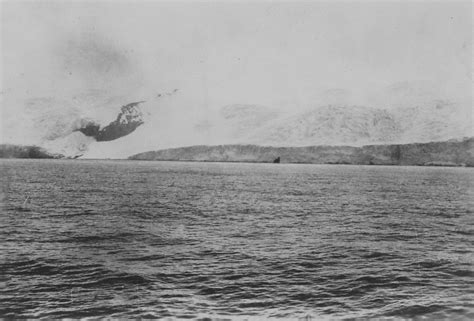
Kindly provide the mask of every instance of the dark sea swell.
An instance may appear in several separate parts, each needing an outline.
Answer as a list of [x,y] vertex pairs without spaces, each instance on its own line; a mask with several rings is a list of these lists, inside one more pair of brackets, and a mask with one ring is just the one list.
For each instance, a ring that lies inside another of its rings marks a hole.
[[[6,318],[81,318],[85,317],[200,318],[208,317],[257,319],[267,317],[288,319],[307,318],[425,318],[474,319],[474,246],[473,186],[474,170],[461,168],[246,164],[111,161],[1,160],[0,269],[0,316]],[[22,206],[27,195],[29,202]]]

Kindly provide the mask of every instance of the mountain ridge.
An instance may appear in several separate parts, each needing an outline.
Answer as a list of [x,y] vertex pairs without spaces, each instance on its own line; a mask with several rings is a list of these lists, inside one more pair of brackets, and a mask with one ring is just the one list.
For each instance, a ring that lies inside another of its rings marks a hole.
[[[50,97],[29,99],[24,107],[25,113],[12,113],[5,118],[2,142],[6,143],[42,146],[52,153],[63,154],[68,157],[99,158],[124,158],[143,151],[195,145],[238,144],[251,144],[265,146],[300,147],[318,145],[341,145],[360,146],[372,144],[393,144],[424,143],[474,136],[471,105],[463,100],[440,99],[437,93],[422,91],[406,83],[389,89],[389,93],[379,97],[379,105],[370,103],[350,104],[351,98],[342,89],[328,92],[328,99],[293,109],[289,106],[279,108],[256,104],[227,104],[220,108],[196,102],[188,97],[184,91],[176,89],[152,96],[141,93],[132,95],[113,95],[107,92],[95,91],[75,96],[71,99]],[[147,102],[142,101],[143,97],[147,97]]]

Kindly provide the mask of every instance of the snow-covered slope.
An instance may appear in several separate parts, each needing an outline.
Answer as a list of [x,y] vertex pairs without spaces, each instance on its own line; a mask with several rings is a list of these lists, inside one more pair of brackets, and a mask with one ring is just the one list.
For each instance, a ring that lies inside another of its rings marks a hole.
[[111,96],[99,91],[92,91],[81,95],[74,96],[68,99],[49,97],[32,98],[13,106],[4,106],[2,118],[2,140],[7,143],[27,145],[35,145],[43,147],[49,152],[56,154],[61,154],[67,157],[78,157],[86,152],[90,144],[98,139],[82,129],[89,128],[96,128],[102,139],[114,139],[126,135],[143,123],[143,115],[137,104],[120,107],[126,99],[118,96]]
[[278,119],[283,115],[280,111],[264,106],[254,105],[236,104],[234,105],[228,105],[221,108],[211,117],[207,117],[203,120],[197,123],[194,127],[198,134],[216,135],[219,136],[227,141],[239,142],[244,141],[248,141],[251,136],[261,127],[269,124]]
[[229,129],[229,133],[230,137],[238,140],[245,139],[253,134],[253,132],[279,118],[282,114],[277,111],[269,107],[254,105],[244,105],[241,104],[237,105],[229,105],[220,109],[219,114],[222,124]]
[[357,146],[367,144],[426,142],[460,138],[467,136],[472,136],[472,121],[470,110],[459,104],[443,101],[432,101],[420,106],[410,107],[391,110],[360,106],[336,106],[332,105],[317,107],[311,110],[271,122],[254,132],[247,142],[262,145],[287,146],[328,145],[339,145],[343,144]]
[[96,140],[92,137],[86,136],[80,132],[76,131],[65,136],[52,140],[47,140],[43,142],[42,147],[46,149],[49,153],[59,154],[72,158],[79,157],[88,151],[89,146]]
[[394,109],[393,114],[401,126],[402,132],[399,139],[402,142],[420,142],[437,141],[474,135],[473,118],[471,106],[444,100],[433,100],[433,101],[413,107]]
[[[70,100],[47,98],[29,100],[25,105],[25,113],[11,116],[11,124],[6,118],[4,122],[10,127],[5,136],[8,143],[33,144],[45,147],[48,151],[74,157],[81,155],[86,158],[125,158],[131,155],[146,151],[195,145],[250,144],[273,146],[346,145],[358,146],[370,144],[417,143],[458,139],[473,135],[471,104],[430,98],[434,94],[420,93],[403,84],[389,89],[387,104],[370,106],[346,104],[340,97],[343,93],[336,91],[332,104],[320,103],[304,110],[292,111],[288,109],[284,112],[267,106],[238,104],[225,106],[217,110],[194,106],[195,101],[183,97],[178,89],[165,93],[158,93],[151,97],[110,97],[100,92],[79,95]],[[148,102],[132,103],[144,99]]]
[[388,111],[379,109],[357,106],[332,106],[330,105],[317,108],[285,118],[278,120],[258,129],[250,138],[251,143],[263,145],[286,146],[329,145],[359,145],[368,143],[387,142],[394,141],[400,132],[400,125]]
[[381,144],[441,141],[473,136],[470,111],[458,104],[436,101],[421,106],[392,110],[361,106],[345,106],[327,105],[292,114],[285,113],[266,107],[251,105],[225,106],[211,117],[197,118],[183,116],[172,119],[163,112],[163,118],[145,124],[129,135],[111,142],[104,143],[100,142],[92,144],[85,157],[99,158],[103,157],[122,158],[144,151],[195,145],[244,144],[274,146],[344,145],[359,146],[369,144]]

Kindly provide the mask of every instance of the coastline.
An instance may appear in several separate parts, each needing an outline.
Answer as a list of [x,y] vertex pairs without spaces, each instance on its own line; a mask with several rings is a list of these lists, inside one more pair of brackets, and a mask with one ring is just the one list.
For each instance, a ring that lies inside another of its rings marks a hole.
[[29,146],[6,144],[0,144],[0,159],[44,159],[85,160],[125,160],[158,161],[200,162],[213,163],[273,163],[278,157],[281,164],[316,164],[339,165],[398,166],[458,167],[474,167],[474,138],[467,138],[461,141],[452,141],[421,143],[380,145],[367,145],[359,147],[351,146],[316,146],[294,147],[280,147],[249,145],[199,145],[144,152],[122,159],[113,159],[105,158],[101,159],[69,158],[59,154],[53,154],[38,146]]
[[359,147],[349,146],[317,146],[295,147],[278,147],[247,145],[225,145],[209,146],[205,145],[185,147],[146,152],[130,156],[129,159],[135,160],[174,161],[226,162],[249,163],[272,163],[278,158],[281,163],[300,164],[366,165],[419,166],[464,167],[474,167],[474,138],[469,138],[461,141],[453,141],[422,143],[379,145],[368,145]]

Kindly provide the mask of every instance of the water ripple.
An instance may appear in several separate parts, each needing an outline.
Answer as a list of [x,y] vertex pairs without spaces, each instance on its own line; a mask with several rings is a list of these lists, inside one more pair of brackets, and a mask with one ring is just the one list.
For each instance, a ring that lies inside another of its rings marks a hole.
[[[0,223],[0,316],[6,318],[174,318],[207,320],[240,318],[323,319],[393,318],[474,319],[473,289],[474,285],[474,227],[472,189],[473,171],[462,168],[432,168],[294,165],[177,163],[167,162],[71,161],[49,160],[2,160]],[[25,194],[31,197],[27,207],[22,206]]]

